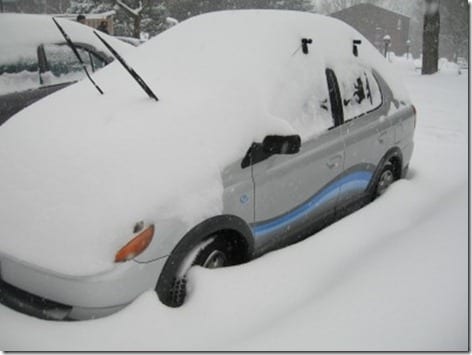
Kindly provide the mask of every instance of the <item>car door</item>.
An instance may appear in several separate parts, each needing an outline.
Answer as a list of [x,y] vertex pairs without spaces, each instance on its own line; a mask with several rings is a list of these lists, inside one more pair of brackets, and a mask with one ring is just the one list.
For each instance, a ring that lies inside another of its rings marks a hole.
[[344,122],[342,126],[342,133],[345,143],[345,154],[344,165],[346,182],[340,187],[340,206],[346,205],[361,198],[366,196],[366,190],[373,177],[374,172],[381,158],[393,144],[394,134],[388,118],[388,114],[379,83],[374,74],[369,68],[356,64],[352,65],[339,71],[338,79],[340,88],[343,110]]
[[336,180],[343,173],[344,153],[344,144],[341,131],[336,114],[339,110],[333,109],[335,96],[328,90],[328,78],[323,78],[323,82],[318,83],[322,87],[316,90],[316,97],[311,99],[316,105],[312,119],[316,122],[320,120],[329,121],[325,129],[311,138],[304,141],[299,152],[293,155],[274,155],[251,166],[255,190],[254,223],[252,228],[255,239],[255,249],[262,253],[270,249],[278,247],[296,240],[304,235],[316,222],[323,223],[333,212],[338,198],[339,186]]

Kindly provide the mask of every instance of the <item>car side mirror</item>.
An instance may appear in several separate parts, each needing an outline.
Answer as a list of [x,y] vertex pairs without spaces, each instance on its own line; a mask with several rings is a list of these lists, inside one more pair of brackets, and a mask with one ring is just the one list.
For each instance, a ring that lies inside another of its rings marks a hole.
[[299,135],[287,136],[278,136],[275,135],[271,136],[266,136],[262,143],[253,143],[249,149],[241,163],[241,168],[243,169],[265,160],[274,155],[284,155],[295,154],[299,152],[301,147],[301,139]]
[[278,154],[285,155],[297,154],[300,150],[301,146],[301,139],[299,135],[283,136],[271,135],[273,136],[266,136],[262,144],[263,151],[268,155],[274,155]]

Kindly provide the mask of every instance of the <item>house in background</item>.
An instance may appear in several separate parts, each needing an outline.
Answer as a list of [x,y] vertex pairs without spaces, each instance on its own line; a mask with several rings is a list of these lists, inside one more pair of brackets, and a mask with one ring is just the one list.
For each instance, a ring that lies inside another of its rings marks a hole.
[[[0,12],[26,13],[35,14],[48,14],[52,16],[66,18],[72,20],[76,20],[78,14],[66,14],[65,11],[70,7],[70,0],[0,0]],[[102,21],[106,21],[108,33],[112,35],[114,34],[114,21],[115,11],[113,10],[108,12],[89,14],[83,14],[86,16],[85,25],[95,28],[98,28]]]
[[[85,21],[85,25],[94,28],[98,28],[102,21],[106,21],[107,25],[108,34],[114,35],[114,21],[115,11],[114,10],[110,11],[101,13],[83,14],[86,18]],[[53,16],[57,17],[66,18],[75,21],[79,14],[56,14]]]
[[362,34],[383,54],[385,48],[384,37],[388,34],[391,38],[391,43],[388,51],[392,51],[397,55],[401,55],[406,54],[409,49],[407,42],[409,38],[410,18],[392,11],[370,4],[359,4],[339,11],[329,15],[341,20],[352,26]]

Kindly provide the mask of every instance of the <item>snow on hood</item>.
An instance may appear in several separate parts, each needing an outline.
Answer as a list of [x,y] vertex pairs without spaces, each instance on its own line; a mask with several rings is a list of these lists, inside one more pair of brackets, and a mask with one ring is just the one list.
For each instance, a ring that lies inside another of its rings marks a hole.
[[[266,134],[300,134],[304,140],[320,131],[314,123],[303,118],[304,109],[292,108],[294,103],[313,96],[312,77],[324,81],[324,65],[336,66],[352,60],[352,40],[363,37],[338,20],[312,14],[282,11],[250,10],[207,14],[185,21],[130,52],[126,59],[149,84],[159,98],[159,103],[149,99],[118,63],[113,63],[93,76],[105,93],[102,97],[86,79],[47,97],[19,113],[0,128],[0,251],[42,267],[73,275],[91,274],[112,268],[115,252],[130,239],[133,225],[140,220],[154,221],[158,218],[178,216],[191,226],[207,217],[222,213],[222,191],[221,171],[232,162],[240,161],[253,141],[261,141]],[[383,58],[364,40],[359,59],[373,64],[376,69],[388,76]],[[302,37],[313,37],[312,55],[306,57],[299,48]],[[395,95],[405,95],[400,86]],[[324,59],[315,53],[324,53]]]

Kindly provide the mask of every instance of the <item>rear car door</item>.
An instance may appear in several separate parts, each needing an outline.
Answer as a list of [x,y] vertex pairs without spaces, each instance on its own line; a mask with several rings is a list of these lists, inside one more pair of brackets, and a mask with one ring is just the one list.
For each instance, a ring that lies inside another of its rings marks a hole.
[[342,133],[345,143],[345,155],[344,166],[346,181],[341,188],[339,201],[341,206],[357,200],[366,196],[366,190],[373,177],[374,172],[382,157],[393,144],[394,133],[389,120],[379,81],[372,70],[359,64],[349,65],[349,70],[345,69],[337,72],[341,95],[344,119],[342,127]]

